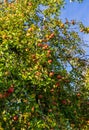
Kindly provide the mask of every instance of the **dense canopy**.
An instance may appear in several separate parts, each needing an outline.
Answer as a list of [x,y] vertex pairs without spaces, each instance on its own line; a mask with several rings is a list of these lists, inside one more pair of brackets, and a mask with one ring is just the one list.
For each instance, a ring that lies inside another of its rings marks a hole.
[[14,2],[8,2],[4,1],[0,6],[0,124],[2,130],[39,130],[72,130],[70,129],[77,130],[88,130],[89,126],[89,93],[85,83],[86,61],[83,57],[85,56],[84,51],[82,48],[83,41],[79,35],[80,32],[88,32],[88,28],[84,28],[81,22],[78,22],[74,20],[68,21],[66,18],[64,23],[60,18],[61,9],[64,5],[65,1],[63,0],[41,0],[37,1],[33,0],[19,0]]

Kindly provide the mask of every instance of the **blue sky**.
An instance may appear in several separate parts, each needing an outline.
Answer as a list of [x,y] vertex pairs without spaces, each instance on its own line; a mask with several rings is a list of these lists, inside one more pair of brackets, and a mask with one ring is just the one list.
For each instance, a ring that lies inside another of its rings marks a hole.
[[[81,3],[80,4],[77,2],[71,2],[70,4],[70,0],[66,0],[66,4],[64,8],[62,9],[61,16],[62,19],[68,18],[69,20],[73,20],[73,19],[78,21],[82,21],[85,26],[89,26],[89,0],[85,0]],[[83,39],[88,42],[86,42],[89,46],[89,34],[86,35],[82,34]],[[89,48],[86,48],[86,52],[89,56],[89,50],[88,52]]]
[[89,25],[89,0],[85,0],[80,4],[77,2],[71,2],[70,4],[70,0],[66,0],[66,3],[68,4],[66,4],[64,9],[62,9],[62,17],[68,17],[71,21],[71,19],[82,20],[85,25]]

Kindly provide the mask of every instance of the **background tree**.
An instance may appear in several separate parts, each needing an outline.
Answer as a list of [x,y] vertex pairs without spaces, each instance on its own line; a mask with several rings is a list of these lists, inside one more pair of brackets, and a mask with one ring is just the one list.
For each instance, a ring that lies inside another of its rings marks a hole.
[[[89,106],[87,103],[87,109],[85,112],[85,104],[86,91],[84,81],[84,75],[83,71],[85,68],[86,64],[81,57],[84,56],[84,51],[81,47],[82,41],[79,35],[77,30],[81,29],[82,24],[73,20],[69,21],[67,20],[63,23],[60,17],[61,8],[64,6],[64,1],[55,0],[47,1],[43,0],[35,1],[28,0],[24,1],[22,0],[18,0],[18,2],[14,2],[0,5],[1,10],[0,11],[0,86],[1,90],[0,95],[0,121],[2,129],[10,130],[28,130],[40,129],[50,130],[54,129],[58,130],[69,129],[84,129],[89,120],[89,110]],[[88,124],[86,128],[88,130]],[[86,100],[88,100],[87,96]]]

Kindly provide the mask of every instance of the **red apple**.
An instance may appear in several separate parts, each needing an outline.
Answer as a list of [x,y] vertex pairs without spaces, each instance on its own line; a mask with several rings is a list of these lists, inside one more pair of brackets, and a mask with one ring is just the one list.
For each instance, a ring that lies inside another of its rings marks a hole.
[[42,48],[44,50],[48,49],[48,45],[46,44],[44,44]]
[[3,98],[7,98],[10,94],[11,93],[6,92],[3,94]]
[[78,98],[79,97],[82,95],[79,93],[76,94]]
[[42,43],[38,43],[37,45],[38,47],[42,47],[44,45]]
[[29,127],[30,126],[30,122],[27,122],[27,126]]
[[61,86],[60,85],[60,83],[58,82],[54,85],[57,87]]
[[50,54],[51,52],[51,50],[48,50],[47,53]]
[[54,37],[56,35],[53,33],[49,36]]
[[30,6],[32,6],[32,3],[30,2],[27,4]]
[[89,120],[87,120],[87,124],[89,125]]
[[29,28],[28,31],[29,32],[33,31],[33,28]]
[[3,94],[0,93],[0,99],[4,98],[3,97]]
[[62,104],[66,105],[67,103],[67,101],[66,100],[62,100]]
[[13,118],[14,121],[17,121],[18,119],[18,115],[15,115]]
[[47,50],[47,57],[51,57],[51,50]]
[[35,108],[34,109],[34,105],[31,109],[32,112],[34,112]]
[[34,53],[32,56],[32,59],[36,59],[36,55]]
[[49,75],[50,77],[54,76],[54,72],[50,72]]
[[50,58],[48,61],[49,64],[53,62],[52,61]]
[[57,103],[55,101],[51,103],[54,104],[52,105],[57,106]]
[[53,32],[51,35],[50,33],[49,39],[53,38],[55,36]]
[[39,94],[41,95],[38,95],[38,98],[41,99],[43,98],[43,95]]
[[36,72],[36,76],[40,76],[41,74],[41,72]]
[[13,93],[14,91],[14,87],[10,87],[7,91],[9,93]]
[[52,109],[48,109],[48,112],[52,112]]
[[51,54],[49,53],[47,53],[46,57],[47,55],[47,58],[51,57]]
[[57,75],[57,79],[62,79],[62,76],[61,75]]
[[53,87],[50,91],[52,94],[54,91]]
[[89,105],[89,102],[87,102],[87,105]]

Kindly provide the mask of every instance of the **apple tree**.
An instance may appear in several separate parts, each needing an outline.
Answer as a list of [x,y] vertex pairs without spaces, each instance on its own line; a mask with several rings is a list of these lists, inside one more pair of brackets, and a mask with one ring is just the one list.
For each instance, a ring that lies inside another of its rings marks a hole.
[[82,56],[84,55],[84,51],[81,46],[82,46],[83,42],[80,37],[78,32],[81,31],[81,23],[74,20],[68,21],[66,19],[64,23],[60,18],[61,9],[64,5],[65,0],[41,0],[37,1],[29,0],[19,0],[14,2],[10,2],[4,1],[0,6],[0,91],[0,124],[2,130],[30,130],[28,129],[34,130],[41,129],[48,130],[63,130],[72,129],[74,130],[79,129],[83,129],[87,122],[89,122],[89,103],[86,104],[87,108],[85,110],[85,101],[86,93],[85,95],[84,76],[83,70],[86,68],[86,62],[83,62]]

